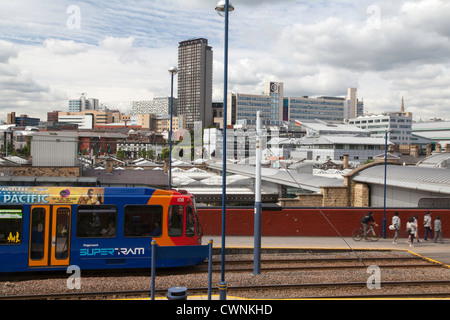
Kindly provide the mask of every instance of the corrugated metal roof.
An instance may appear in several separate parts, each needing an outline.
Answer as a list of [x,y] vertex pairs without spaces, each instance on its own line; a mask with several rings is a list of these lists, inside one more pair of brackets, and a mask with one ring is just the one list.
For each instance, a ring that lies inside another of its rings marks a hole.
[[417,163],[418,166],[426,166],[430,167],[447,166],[447,161],[450,160],[450,153],[436,153],[422,160]]
[[[344,179],[329,178],[306,173],[300,173],[294,170],[290,170],[266,168],[262,168],[261,173],[261,179],[265,181],[296,188],[303,188],[315,192],[320,192],[322,186],[344,186]],[[233,173],[255,178],[255,167],[242,165],[227,164],[227,173]],[[211,169],[222,170],[222,163],[210,164]]]
[[349,136],[323,135],[319,137],[305,137],[300,140],[302,144],[344,144],[367,145],[379,145],[384,146],[385,142],[384,138],[361,137]]
[[[450,194],[450,170],[445,169],[411,166],[387,165],[387,174],[386,185],[391,186],[430,192]],[[384,185],[384,165],[380,165],[367,168],[356,174],[353,178],[354,181],[372,184]]]

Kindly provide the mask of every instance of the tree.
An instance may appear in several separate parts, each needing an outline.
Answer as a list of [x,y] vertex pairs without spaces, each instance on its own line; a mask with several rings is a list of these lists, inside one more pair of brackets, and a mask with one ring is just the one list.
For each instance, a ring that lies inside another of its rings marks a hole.
[[162,150],[161,155],[162,156],[160,156],[162,160],[169,159],[170,153],[170,149],[168,148],[166,148]]
[[116,158],[121,160],[125,159],[125,152],[121,149],[123,148],[119,148],[119,149],[116,154]]

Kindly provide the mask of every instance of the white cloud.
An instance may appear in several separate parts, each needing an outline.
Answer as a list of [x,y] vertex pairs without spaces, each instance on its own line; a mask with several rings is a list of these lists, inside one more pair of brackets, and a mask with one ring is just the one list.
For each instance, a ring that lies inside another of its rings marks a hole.
[[[414,112],[417,117],[450,117],[447,105],[450,101],[450,19],[450,3],[444,0],[355,1],[347,0],[319,1],[287,0],[280,1],[254,0],[233,0],[236,9],[230,17],[229,90],[246,93],[261,93],[265,81],[284,81],[286,95],[345,95],[347,87],[357,87],[359,97],[364,99],[367,110],[373,112],[398,110],[403,95],[408,111]],[[0,120],[6,117],[5,111],[20,106],[24,108],[18,113],[27,113],[32,110],[43,119],[46,112],[55,109],[67,109],[67,99],[76,98],[84,91],[111,107],[127,108],[132,101],[168,95],[170,91],[168,67],[177,64],[178,42],[195,37],[206,37],[214,52],[214,101],[223,99],[223,20],[213,11],[217,1],[206,0],[96,1],[51,0],[47,1],[15,0],[0,10],[0,97]],[[79,5],[81,18],[80,29],[69,30],[66,23],[69,16],[66,11],[70,5]]]
[[17,55],[17,47],[13,44],[9,42],[1,40],[0,41],[0,63],[6,63],[8,62],[10,58],[18,56]]
[[48,39],[44,41],[44,45],[49,52],[54,54],[61,55],[75,55],[79,53],[84,52],[86,51],[88,46],[84,44],[80,43],[76,43],[75,41],[71,40]]

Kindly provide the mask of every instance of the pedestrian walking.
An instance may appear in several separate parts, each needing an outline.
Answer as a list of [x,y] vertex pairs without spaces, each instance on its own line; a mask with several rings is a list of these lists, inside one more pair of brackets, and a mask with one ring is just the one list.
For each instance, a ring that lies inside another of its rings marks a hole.
[[440,243],[443,243],[442,228],[441,219],[440,221],[441,217],[442,216],[438,215],[435,220],[434,223],[434,234],[435,232],[434,238],[434,242],[436,243],[438,238],[440,238]]
[[414,237],[416,232],[416,227],[413,216],[411,217],[406,225],[406,231],[409,235],[409,241],[405,241],[410,244],[409,245],[410,247],[414,247],[413,246]]
[[393,241],[394,244],[397,244],[397,242],[401,225],[401,221],[399,217],[399,212],[395,212],[393,217],[392,218],[392,225],[394,228],[395,233]]
[[424,227],[424,241],[428,241],[428,233],[430,236],[431,239],[433,237],[432,233],[432,229],[431,224],[432,226],[432,220],[430,211],[428,211],[424,217],[423,223]]
[[418,224],[419,226],[418,222],[418,218],[417,215],[415,215],[413,216],[415,227],[416,227],[415,230],[414,238],[418,240],[417,241],[419,244],[420,242],[418,234],[419,233],[418,231],[419,229]]

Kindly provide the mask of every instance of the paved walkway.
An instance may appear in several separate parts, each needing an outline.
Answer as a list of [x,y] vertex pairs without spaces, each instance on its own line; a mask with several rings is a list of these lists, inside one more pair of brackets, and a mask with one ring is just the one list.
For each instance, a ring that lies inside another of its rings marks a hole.
[[[364,241],[356,242],[351,238],[327,237],[261,237],[261,248],[330,248],[349,249],[350,247],[354,249],[383,249],[406,250],[450,266],[450,239],[444,239],[444,243],[435,243],[431,240],[427,241],[415,242],[413,247],[409,247],[409,244],[405,243],[406,238],[400,238],[397,244],[393,244],[391,238],[384,239],[382,238],[375,242]],[[225,239],[225,246],[228,248],[236,247],[247,248],[253,248],[254,244],[254,238],[246,236],[227,236]],[[211,236],[205,235],[203,238],[203,244],[207,243],[209,239],[213,239],[213,248],[221,248],[222,239],[221,236]]]

